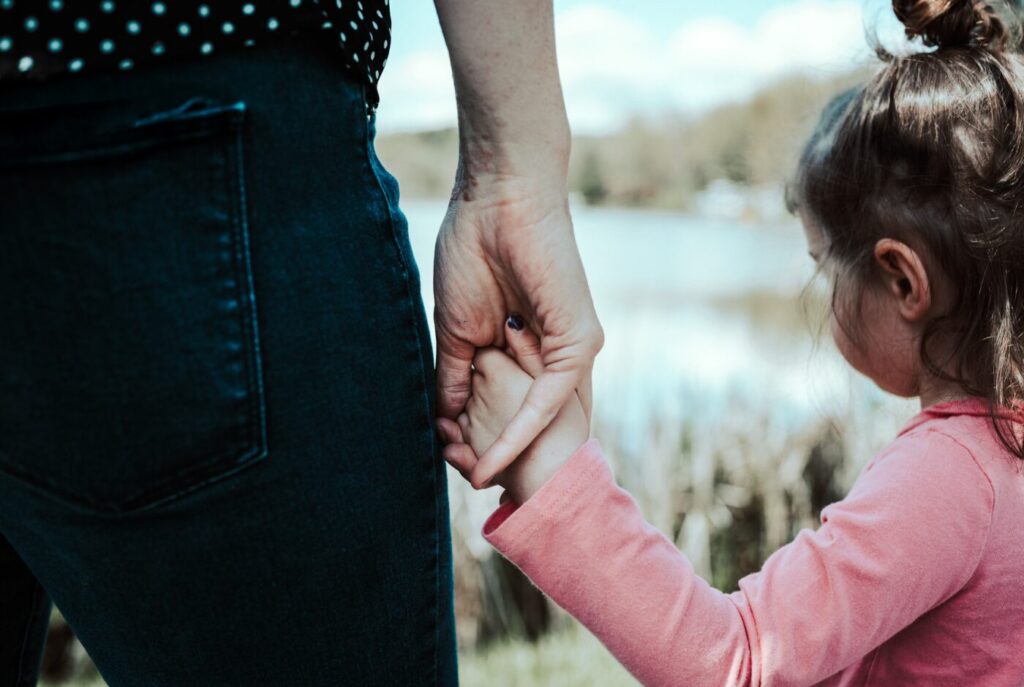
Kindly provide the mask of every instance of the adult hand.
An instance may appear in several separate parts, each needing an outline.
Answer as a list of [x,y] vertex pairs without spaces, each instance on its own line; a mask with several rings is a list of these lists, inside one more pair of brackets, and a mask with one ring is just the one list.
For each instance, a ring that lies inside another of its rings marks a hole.
[[603,344],[603,331],[598,321],[573,234],[564,181],[557,172],[547,177],[540,168],[532,177],[482,175],[469,179],[463,169],[436,243],[434,280],[439,414],[454,420],[464,408],[471,391],[471,364],[477,348],[506,345],[504,329],[511,312],[521,319],[510,324],[529,327],[539,336],[539,356],[544,368],[532,384],[516,416],[478,460],[468,444],[451,444],[445,448],[446,455],[459,451],[462,464],[474,464],[469,479],[475,488],[483,488],[527,447],[553,419],[575,390],[589,419],[591,411],[591,373],[594,359]]

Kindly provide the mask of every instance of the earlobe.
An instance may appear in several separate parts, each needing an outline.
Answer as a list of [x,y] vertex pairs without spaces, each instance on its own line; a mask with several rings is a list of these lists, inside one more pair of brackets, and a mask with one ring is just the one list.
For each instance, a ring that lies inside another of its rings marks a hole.
[[927,315],[931,305],[931,294],[929,278],[924,264],[917,252],[905,243],[889,238],[879,240],[876,244],[874,252],[876,263],[880,266],[887,291],[898,300],[898,305],[901,315],[909,321],[920,321]]

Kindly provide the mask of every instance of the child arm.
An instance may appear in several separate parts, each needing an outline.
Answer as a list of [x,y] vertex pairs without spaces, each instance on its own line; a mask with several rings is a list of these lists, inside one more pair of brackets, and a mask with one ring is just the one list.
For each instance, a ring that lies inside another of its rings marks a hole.
[[537,586],[589,628],[644,685],[811,685],[845,668],[961,589],[973,574],[985,544],[994,500],[991,484],[972,456],[951,438],[931,431],[902,436],[872,462],[846,499],[824,509],[819,529],[804,532],[769,558],[760,572],[742,579],[737,592],[727,595],[708,586],[671,542],[645,522],[634,500],[616,485],[596,440],[587,441],[525,504],[503,503],[484,527],[487,539],[530,577]]

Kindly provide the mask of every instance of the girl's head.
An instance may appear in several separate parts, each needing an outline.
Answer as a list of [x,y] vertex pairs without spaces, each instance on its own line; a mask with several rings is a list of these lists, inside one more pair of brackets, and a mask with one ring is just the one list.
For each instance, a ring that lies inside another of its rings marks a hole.
[[[884,66],[864,87],[837,96],[827,107],[802,156],[790,199],[805,225],[812,254],[833,280],[833,332],[840,349],[849,362],[888,391],[929,401],[964,395],[980,395],[999,405],[1012,405],[1024,399],[1024,60],[1012,48],[1007,25],[988,3],[977,0],[892,0],[909,37],[919,37],[931,51],[899,57],[878,49]],[[1024,457],[1019,439],[1004,438],[1015,452]]]

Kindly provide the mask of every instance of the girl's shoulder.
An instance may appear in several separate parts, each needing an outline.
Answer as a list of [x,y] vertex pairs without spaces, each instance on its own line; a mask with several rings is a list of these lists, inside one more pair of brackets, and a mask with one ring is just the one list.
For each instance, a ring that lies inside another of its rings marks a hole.
[[1024,481],[1024,462],[1011,452],[1000,437],[999,432],[1007,433],[1024,431],[1024,411],[996,407],[994,414],[985,399],[974,397],[940,403],[927,407],[907,422],[887,451],[902,454],[908,450],[919,451],[922,443],[928,445],[935,458],[962,459],[966,453],[991,480],[997,474],[1017,474]]
[[1020,507],[1024,513],[1024,462],[1015,456],[1002,442],[996,428],[996,421],[1002,423],[1005,432],[1024,429],[1024,415],[1006,410],[997,411],[994,421],[986,401],[980,397],[937,404],[924,409],[905,425],[894,441],[880,451],[867,465],[860,479],[877,484],[880,475],[871,473],[884,473],[886,482],[903,481],[913,484],[930,483],[933,489],[941,489],[960,494],[962,499],[972,493],[988,502],[993,511],[999,506]]

